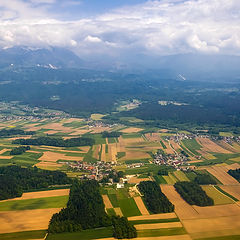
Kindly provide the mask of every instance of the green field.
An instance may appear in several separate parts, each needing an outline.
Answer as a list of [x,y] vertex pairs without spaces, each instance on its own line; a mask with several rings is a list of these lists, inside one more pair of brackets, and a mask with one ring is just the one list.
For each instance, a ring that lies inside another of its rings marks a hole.
[[137,231],[138,233],[138,237],[153,237],[164,236],[168,236],[181,235],[186,234],[186,232],[184,228],[168,228],[164,229],[157,229],[145,230],[141,230]]
[[159,184],[167,184],[167,181],[162,177],[164,176],[156,175],[154,177],[155,181]]
[[183,145],[191,152],[195,155],[199,155],[201,154],[196,151],[199,150],[203,147],[194,139],[184,139],[186,140],[182,140]]
[[117,198],[116,194],[108,194],[108,196],[110,200],[111,204],[112,202],[113,207],[119,207],[118,199]]
[[135,225],[142,224],[146,224],[161,223],[175,222],[179,222],[179,218],[171,218],[169,219],[156,219],[144,220],[140,220],[130,221],[131,223]]
[[0,203],[0,211],[8,211],[25,210],[38,209],[57,208],[61,208],[66,206],[68,200],[68,196],[60,196],[56,197],[38,198],[37,199],[17,200],[15,200],[3,202]]
[[28,231],[12,233],[2,234],[0,234],[0,239],[3,240],[18,240],[35,239],[43,239],[45,237],[46,233],[46,231],[44,230],[39,230],[35,231]]
[[107,228],[95,229],[85,230],[81,232],[70,233],[52,234],[48,235],[47,240],[77,240],[75,239],[89,240],[101,238],[108,238],[112,237],[113,234],[111,226]]
[[136,216],[140,216],[141,214],[133,198],[128,198],[124,199],[120,199],[119,201],[119,205],[124,216],[127,217]]

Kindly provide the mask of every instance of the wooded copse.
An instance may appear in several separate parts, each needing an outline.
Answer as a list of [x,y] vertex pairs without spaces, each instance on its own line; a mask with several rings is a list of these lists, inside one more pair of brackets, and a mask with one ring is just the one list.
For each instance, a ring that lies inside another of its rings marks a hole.
[[213,199],[209,197],[206,193],[201,187],[201,186],[194,182],[190,182],[184,181],[182,182],[178,182],[174,184],[174,186],[176,190],[181,196],[185,201],[191,205],[206,206],[210,206],[214,205],[214,203]]
[[140,184],[138,186],[139,191],[143,194],[143,198],[149,211],[153,213],[164,213],[173,212],[174,210],[174,206],[163,193],[160,188],[160,187],[156,182],[148,181],[142,181],[144,182],[140,182]]

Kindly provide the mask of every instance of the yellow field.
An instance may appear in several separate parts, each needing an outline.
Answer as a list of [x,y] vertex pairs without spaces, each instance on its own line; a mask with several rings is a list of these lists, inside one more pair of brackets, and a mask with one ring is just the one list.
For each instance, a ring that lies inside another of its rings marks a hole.
[[151,181],[151,179],[149,178],[143,178],[131,177],[128,181],[128,183],[132,184],[136,184],[141,182],[142,181]]
[[126,133],[136,133],[141,131],[144,130],[144,129],[132,127],[131,127],[121,130],[121,132]]
[[143,159],[150,158],[150,155],[148,153],[140,151],[130,151],[126,150],[126,155],[122,158],[120,159],[123,160],[130,160],[139,159]]
[[167,184],[174,185],[177,181],[177,180],[170,172],[168,176],[164,176],[162,177],[166,180]]
[[[152,237],[138,237],[134,239],[145,240],[191,240],[192,238],[188,235],[176,235],[172,236],[168,236]],[[97,239],[100,240],[117,240],[114,238],[105,238],[103,239]]]
[[107,157],[105,152],[106,150],[106,144],[102,144],[102,148],[101,157],[101,161],[103,161],[107,162]]
[[91,114],[91,119],[99,121],[97,120],[100,120],[105,116],[107,115],[99,114]]
[[141,220],[147,220],[162,219],[168,219],[175,218],[177,217],[175,213],[174,212],[172,213],[164,213],[158,214],[146,215],[138,216],[128,217],[129,222],[130,221]]
[[123,216],[121,209],[118,207],[119,208],[114,208],[114,210],[116,214],[116,215]]
[[6,233],[19,232],[26,231],[39,230],[43,230],[48,228],[49,220],[51,219],[52,215],[60,211],[62,209],[58,208],[54,208],[52,209],[41,209],[33,210],[11,211],[0,212],[0,233]]
[[149,213],[146,207],[143,202],[142,198],[139,196],[138,197],[134,197],[135,203],[136,201],[137,206],[140,211],[142,215],[149,215]]
[[184,173],[185,172],[179,171],[175,171],[174,174],[176,178],[180,181],[189,181],[189,180]]
[[108,195],[102,195],[103,200],[104,202],[105,208],[113,208],[113,207],[109,199]]
[[230,204],[235,202],[230,198],[225,195],[219,191],[213,186],[201,186],[203,190],[207,193],[208,196],[214,200],[214,205],[217,205]]
[[84,160],[83,159],[83,157],[77,157],[67,156],[64,154],[58,153],[47,151],[48,152],[44,152],[42,157],[39,158],[40,161],[51,162],[57,162],[59,160],[80,161]]

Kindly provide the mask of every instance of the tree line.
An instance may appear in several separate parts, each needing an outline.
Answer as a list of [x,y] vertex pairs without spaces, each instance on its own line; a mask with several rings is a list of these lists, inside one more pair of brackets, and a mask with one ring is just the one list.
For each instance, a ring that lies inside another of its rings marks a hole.
[[213,199],[209,197],[203,189],[195,182],[190,182],[184,181],[182,182],[178,182],[174,184],[174,186],[176,190],[181,196],[185,201],[191,205],[204,206],[210,206],[214,205],[214,203]]
[[117,131],[109,132],[106,131],[102,132],[102,138],[117,138],[121,136],[122,134],[119,132],[115,132]]
[[64,147],[71,147],[86,146],[90,146],[94,145],[95,141],[95,140],[91,138],[81,137],[68,139],[64,140],[63,138],[42,137],[37,137],[39,138],[25,139],[17,139],[11,142],[14,144],[27,145],[38,145],[36,146],[43,145],[47,146]]
[[60,185],[67,184],[71,183],[71,179],[67,177],[65,173],[58,171],[51,171],[38,169],[37,167],[31,168],[25,168],[14,165],[0,168],[0,200],[10,199],[11,198],[20,197],[24,191],[34,190],[46,188],[53,185]]
[[6,137],[18,135],[33,135],[36,133],[33,131],[26,131],[19,129],[12,128],[10,129],[1,129],[0,132],[0,137]]
[[157,213],[164,213],[173,212],[174,210],[174,206],[163,193],[161,190],[161,189],[157,183],[156,182],[148,181],[142,181],[138,186],[139,191],[143,194],[143,198],[149,211],[156,214]]

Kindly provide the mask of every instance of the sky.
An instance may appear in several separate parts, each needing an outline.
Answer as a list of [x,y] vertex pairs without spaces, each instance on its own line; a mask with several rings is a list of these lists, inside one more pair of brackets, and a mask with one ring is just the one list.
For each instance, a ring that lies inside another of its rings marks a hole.
[[233,55],[240,55],[240,0],[234,0],[114,0],[0,0],[0,48],[6,48],[17,46],[28,46],[34,48],[54,46],[68,48],[80,56],[85,57],[103,56],[116,57],[123,56],[127,57],[140,55],[149,56],[161,56],[190,53]]

